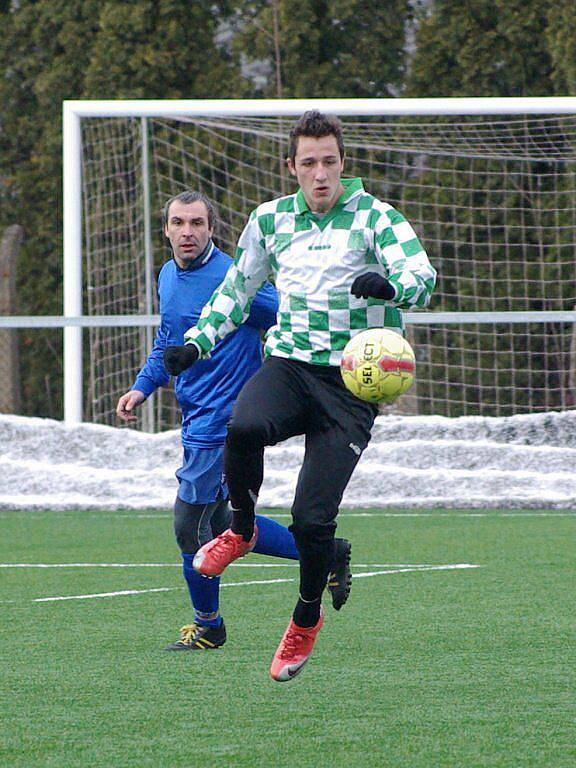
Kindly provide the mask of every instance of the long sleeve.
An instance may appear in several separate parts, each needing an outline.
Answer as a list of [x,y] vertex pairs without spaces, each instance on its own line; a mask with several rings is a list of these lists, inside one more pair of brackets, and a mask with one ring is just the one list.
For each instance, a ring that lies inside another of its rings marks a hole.
[[274,286],[269,283],[267,283],[257,292],[251,305],[249,316],[246,323],[261,330],[267,330],[277,323],[278,299],[278,295]]
[[270,265],[265,246],[264,237],[256,212],[253,212],[239,240],[235,259],[224,280],[204,307],[197,325],[184,333],[185,343],[195,343],[206,356],[217,343],[243,323],[249,315],[251,304],[257,291],[268,279],[270,272]]
[[436,271],[429,262],[427,255],[411,225],[398,211],[389,206],[387,210],[379,216],[374,228],[374,248],[377,259],[386,271],[388,279],[396,290],[396,298],[386,303],[399,308],[423,308],[427,306],[436,281]]
[[164,351],[168,345],[168,334],[164,318],[162,318],[160,326],[157,331],[152,349],[145,363],[139,372],[132,388],[143,392],[147,397],[154,392],[157,388],[168,384],[170,377],[165,368],[163,358]]

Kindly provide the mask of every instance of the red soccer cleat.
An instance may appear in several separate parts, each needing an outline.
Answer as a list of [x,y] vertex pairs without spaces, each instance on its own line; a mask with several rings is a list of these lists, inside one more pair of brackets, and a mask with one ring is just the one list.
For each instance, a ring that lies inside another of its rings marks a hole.
[[254,534],[248,543],[240,534],[235,534],[232,530],[228,529],[200,548],[193,559],[193,566],[195,570],[204,575],[210,577],[220,576],[227,566],[235,560],[249,553],[255,546],[259,530],[254,525]]
[[311,655],[317,635],[323,624],[324,618],[324,613],[321,607],[319,621],[313,627],[305,628],[300,627],[291,620],[274,656],[269,673],[273,679],[279,682],[289,681],[298,675]]

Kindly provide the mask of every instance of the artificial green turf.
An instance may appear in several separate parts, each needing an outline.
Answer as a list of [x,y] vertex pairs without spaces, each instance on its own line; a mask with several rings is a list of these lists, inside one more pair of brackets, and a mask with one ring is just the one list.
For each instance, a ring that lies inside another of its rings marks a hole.
[[[221,597],[230,640],[217,652],[165,653],[161,650],[191,618],[179,569],[0,569],[2,673],[0,766],[170,767],[187,765],[298,768],[366,766],[404,768],[469,767],[562,768],[576,764],[576,654],[574,617],[576,516],[505,516],[496,512],[480,517],[451,513],[414,516],[347,517],[343,512],[338,532],[352,538],[354,563],[470,563],[482,566],[475,570],[413,572],[354,579],[351,600],[339,614],[327,607],[327,620],[310,663],[297,680],[281,685],[268,679],[268,666],[296,598],[296,582],[224,588]],[[0,563],[134,562],[179,562],[168,514],[139,518],[135,512],[0,512]],[[297,577],[297,569],[289,564],[285,569],[230,568],[223,582]],[[174,591],[59,602],[33,602],[33,598],[167,587]],[[251,555],[245,562],[279,562]]]

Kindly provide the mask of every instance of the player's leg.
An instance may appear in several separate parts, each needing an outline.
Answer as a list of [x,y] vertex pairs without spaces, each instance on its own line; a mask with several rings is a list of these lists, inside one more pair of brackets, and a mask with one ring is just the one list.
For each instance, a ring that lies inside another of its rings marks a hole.
[[[256,515],[256,524],[258,528],[258,537],[253,550],[255,554],[267,555],[281,558],[298,560],[299,556],[293,535],[288,528],[269,517],[262,515]],[[227,499],[217,509],[212,516],[211,521],[212,538],[218,536],[231,526],[232,513]]]
[[292,513],[294,522],[291,527],[300,555],[300,594],[294,613],[294,620],[299,626],[308,627],[318,623],[321,598],[334,562],[336,553],[335,533],[336,527],[336,517],[343,493],[359,458],[348,446],[349,439],[343,450],[334,440],[331,430],[327,432],[317,432],[307,435],[305,457],[299,476]]
[[342,441],[334,441],[331,429],[325,432],[315,432],[307,436],[305,458],[299,477],[293,509],[294,522],[292,528],[300,555],[300,573],[299,596],[291,619],[272,660],[270,674],[273,679],[279,682],[289,681],[301,671],[312,653],[317,636],[323,624],[322,596],[335,555],[335,520],[343,493],[359,457],[346,445],[347,451],[343,450]]
[[265,446],[274,444],[304,431],[307,403],[297,369],[287,361],[279,358],[269,358],[243,388],[236,402],[229,426],[225,452],[225,469],[233,516],[231,529],[200,549],[194,561],[194,566],[206,575],[219,575],[229,563],[253,549],[258,537],[254,527],[255,521],[255,505],[263,478],[263,452]]
[[304,463],[299,474],[292,511],[294,521],[291,529],[295,537],[300,556],[300,599],[295,609],[294,620],[301,626],[311,626],[318,621],[321,596],[334,561],[336,518],[343,494],[357,464],[370,439],[370,432],[377,410],[374,406],[361,401],[346,391],[337,371],[326,371],[321,374],[315,390],[314,424],[306,435]]
[[314,422],[306,434],[305,458],[300,472],[292,511],[294,522],[291,528],[294,533],[300,555],[300,593],[292,618],[272,661],[270,672],[273,679],[281,682],[290,680],[300,672],[312,652],[317,635],[323,623],[321,599],[334,560],[336,517],[342,496],[362,452],[370,439],[370,430],[377,410],[371,406],[358,408],[347,396],[339,393],[340,385],[332,373],[326,372],[320,376],[313,395],[316,407],[313,412]]
[[256,554],[260,554],[289,559],[298,560],[299,556],[294,537],[290,530],[273,519],[263,515],[257,514],[255,517],[255,523],[258,530],[258,535],[253,551]]
[[226,631],[224,622],[219,612],[219,579],[207,579],[195,571],[192,564],[194,556],[200,545],[213,537],[208,519],[222,504],[221,500],[204,504],[190,504],[177,497],[174,507],[174,528],[178,544],[181,550],[184,575],[193,609],[194,619],[192,623],[184,625],[180,631],[180,638],[165,649],[169,651],[188,650],[211,650],[222,646],[226,640]]
[[[222,498],[212,503],[204,504],[189,504],[177,497],[174,508],[174,528],[177,542],[181,550],[183,562],[183,570],[194,612],[194,624],[182,626],[180,639],[168,646],[166,650],[188,650],[209,649],[222,646],[227,638],[224,623],[219,611],[219,578],[207,578],[198,573],[193,567],[193,558],[199,547],[220,534],[230,526],[232,514],[227,499]],[[298,559],[298,554],[292,533],[284,526],[269,518],[257,516],[258,524],[261,532],[255,552],[291,559]]]
[[193,569],[193,558],[200,547],[213,538],[213,522],[218,526],[227,527],[231,517],[225,498],[225,489],[222,478],[223,470],[222,447],[217,445],[214,449],[184,448],[183,466],[176,472],[180,485],[174,508],[174,528],[176,539],[182,555],[183,573],[188,589],[194,613],[194,621],[182,628],[180,640],[168,646],[166,650],[189,650],[210,649],[223,645],[226,639],[225,626],[219,611],[219,579],[205,579]]
[[229,425],[225,449],[225,469],[233,512],[232,530],[248,538],[253,530],[256,500],[263,480],[263,463],[264,447],[275,444],[304,431],[306,407],[303,387],[294,365],[283,359],[274,357],[266,360],[261,368],[243,387],[235,405]]
[[219,508],[223,504],[221,500],[204,504],[190,504],[177,497],[174,508],[174,528],[176,539],[182,553],[183,565],[183,573],[187,584],[194,613],[194,620],[198,625],[218,626],[223,622],[219,612],[219,579],[209,580],[201,577],[192,566],[193,558],[200,546],[213,538],[210,518]]

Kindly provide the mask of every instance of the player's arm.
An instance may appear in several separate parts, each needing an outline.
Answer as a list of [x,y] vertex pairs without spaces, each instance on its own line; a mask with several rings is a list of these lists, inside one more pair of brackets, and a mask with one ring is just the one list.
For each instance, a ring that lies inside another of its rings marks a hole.
[[423,308],[427,306],[436,281],[436,272],[430,263],[428,257],[412,227],[400,213],[393,208],[386,212],[381,212],[374,229],[374,251],[387,276],[385,277],[374,271],[361,276],[354,281],[351,291],[357,296],[380,298],[393,306],[401,308]]
[[239,240],[234,261],[224,279],[202,311],[197,325],[184,333],[185,344],[193,343],[199,348],[201,355],[207,355],[215,345],[238,327],[247,319],[254,296],[269,277],[270,267],[265,245],[264,235],[261,229],[257,211],[254,210]]
[[164,352],[168,344],[168,332],[163,318],[156,334],[152,350],[137,376],[131,389],[119,398],[116,408],[116,413],[119,418],[125,421],[135,421],[134,410],[141,404],[158,388],[168,384],[170,377],[164,364]]
[[235,258],[224,279],[202,310],[198,324],[184,333],[185,347],[170,347],[165,351],[164,360],[167,371],[173,375],[177,375],[194,363],[199,357],[208,356],[214,346],[243,323],[247,319],[254,296],[269,277],[270,267],[264,237],[256,210],[251,216],[239,240]]
[[146,398],[153,393],[156,389],[162,386],[166,386],[169,382],[170,377],[164,363],[164,353],[168,345],[168,340],[169,336],[165,318],[162,315],[160,325],[156,333],[152,350],[137,376],[132,389],[142,391]]
[[246,322],[249,325],[265,331],[277,323],[278,297],[276,289],[272,284],[266,283],[256,294],[250,308],[250,312]]

